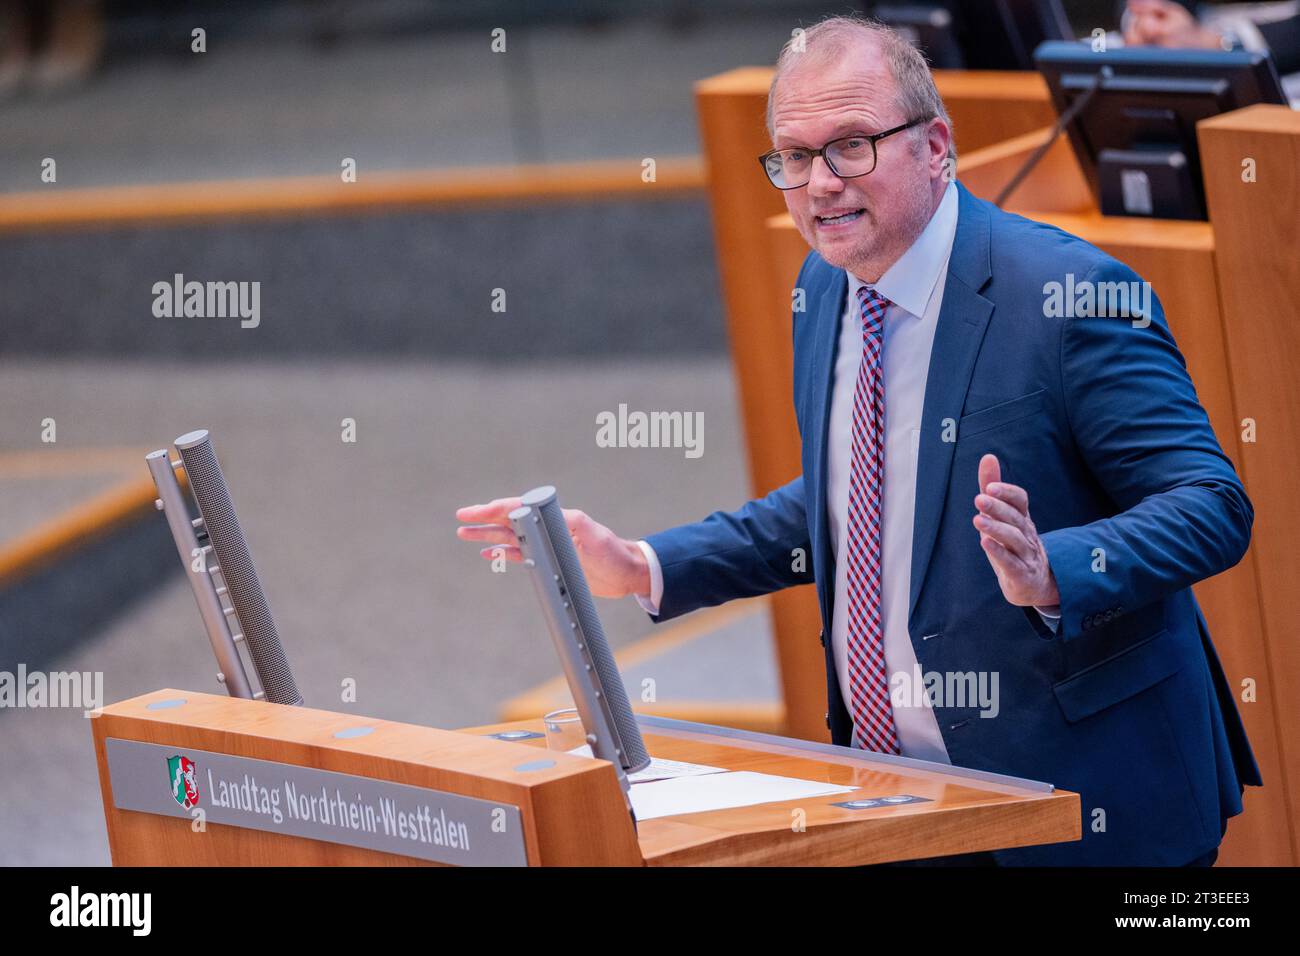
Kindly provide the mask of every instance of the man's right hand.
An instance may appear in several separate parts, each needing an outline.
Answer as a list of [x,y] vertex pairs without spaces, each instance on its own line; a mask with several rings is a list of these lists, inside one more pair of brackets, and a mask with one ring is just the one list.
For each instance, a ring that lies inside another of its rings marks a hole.
[[[580,510],[562,509],[592,595],[617,599],[630,595],[649,595],[651,588],[649,566],[641,547],[634,541],[622,538]],[[456,518],[466,524],[456,529],[460,540],[488,543],[479,553],[487,560],[502,556],[515,563],[523,559],[507,515],[522,504],[519,497],[497,499],[485,504],[471,505],[457,509]]]

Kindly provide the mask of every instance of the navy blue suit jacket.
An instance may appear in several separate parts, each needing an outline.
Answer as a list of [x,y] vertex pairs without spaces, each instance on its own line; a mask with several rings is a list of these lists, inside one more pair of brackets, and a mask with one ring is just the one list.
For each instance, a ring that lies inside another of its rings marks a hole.
[[[1261,784],[1259,772],[1191,586],[1236,564],[1247,549],[1254,512],[1236,472],[1215,438],[1155,296],[1147,328],[1126,317],[1051,317],[1044,308],[1047,283],[1138,282],[1132,270],[1080,239],[1053,227],[1005,213],[960,188],[958,224],[928,371],[918,458],[908,631],[923,673],[998,672],[999,715],[981,718],[978,704],[934,708],[952,763],[1047,781],[1081,794],[1083,841],[997,852],[1005,864],[1181,865],[1219,845],[1225,819],[1240,812],[1242,786]],[[828,534],[826,463],[832,373],[847,289],[847,274],[811,252],[797,277],[808,308],[793,315],[793,396],[802,443],[802,475],[759,500],[649,537],[664,570],[660,621],[717,603],[815,580],[821,605],[832,740],[847,746],[851,731],[829,645],[835,566]],[[1004,480],[1023,486],[1061,594],[1062,619],[1055,635],[1033,611],[1006,602],[972,525],[979,458],[997,454]],[[811,568],[797,572],[796,549],[811,556]]]

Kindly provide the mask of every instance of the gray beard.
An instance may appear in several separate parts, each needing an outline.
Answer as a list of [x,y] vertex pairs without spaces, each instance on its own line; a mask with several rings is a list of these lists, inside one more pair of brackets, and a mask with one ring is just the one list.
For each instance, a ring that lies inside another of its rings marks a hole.
[[878,237],[869,249],[853,249],[843,258],[847,261],[839,262],[826,259],[830,265],[846,269],[864,281],[875,282],[914,244],[932,217],[930,184],[923,180],[914,191],[913,201],[907,207],[913,213],[907,222],[898,224],[898,228],[887,237]]

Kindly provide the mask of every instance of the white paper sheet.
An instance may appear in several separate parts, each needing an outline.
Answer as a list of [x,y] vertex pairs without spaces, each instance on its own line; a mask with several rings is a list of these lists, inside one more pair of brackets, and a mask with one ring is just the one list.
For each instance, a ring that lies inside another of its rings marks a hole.
[[666,816],[808,798],[852,792],[855,788],[825,783],[745,771],[736,771],[661,780],[640,784],[631,788],[631,801],[638,820],[645,820]]
[[[643,770],[629,775],[629,783],[640,784],[651,781],[689,776],[721,773],[725,772],[725,768],[716,767],[660,758],[651,757],[651,764]],[[590,758],[594,756],[589,744],[567,751],[571,754]]]

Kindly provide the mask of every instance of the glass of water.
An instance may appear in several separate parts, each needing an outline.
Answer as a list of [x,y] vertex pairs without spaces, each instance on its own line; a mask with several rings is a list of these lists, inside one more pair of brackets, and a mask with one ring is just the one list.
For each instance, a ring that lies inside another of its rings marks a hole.
[[567,752],[586,745],[585,733],[577,708],[565,708],[545,714],[543,718],[548,749]]

